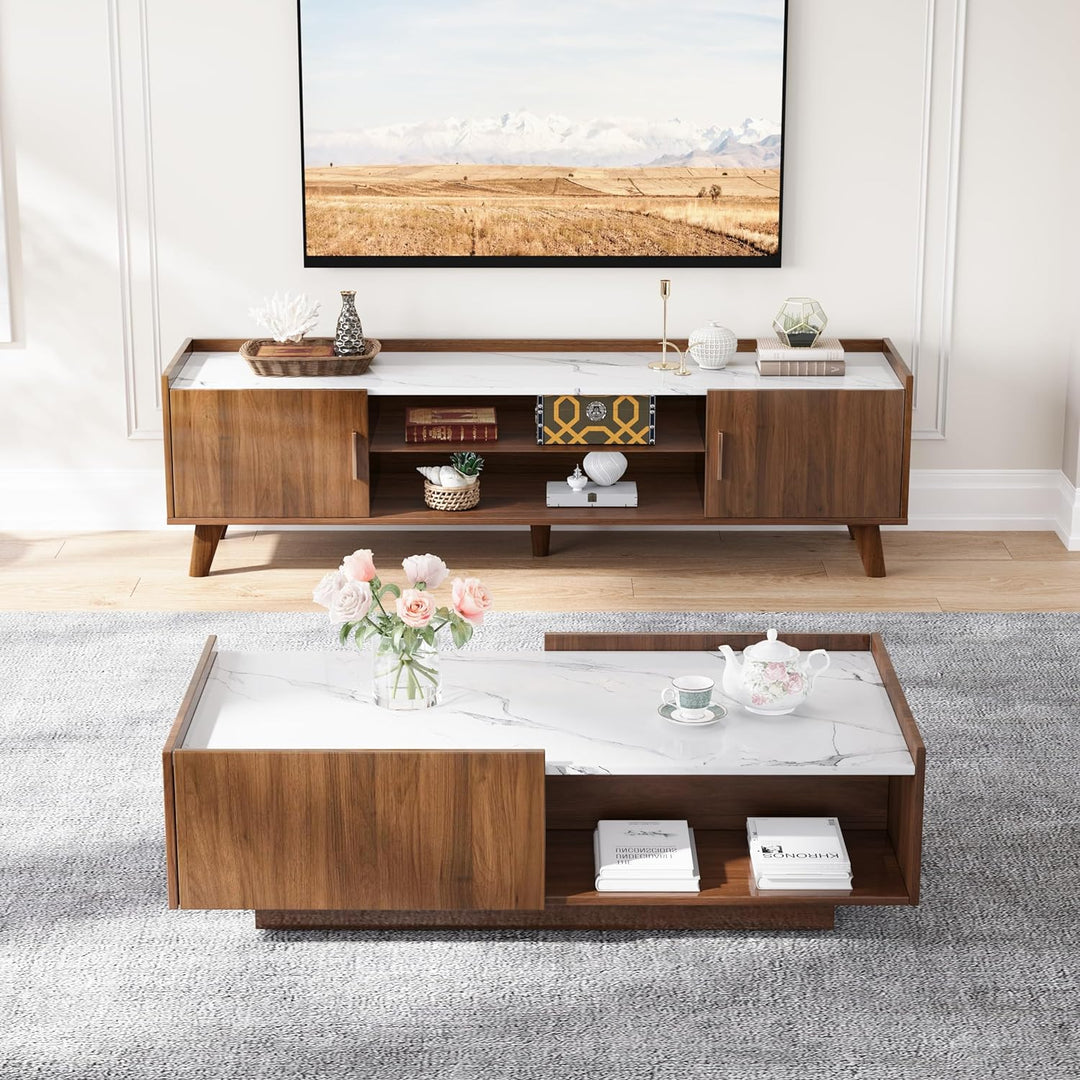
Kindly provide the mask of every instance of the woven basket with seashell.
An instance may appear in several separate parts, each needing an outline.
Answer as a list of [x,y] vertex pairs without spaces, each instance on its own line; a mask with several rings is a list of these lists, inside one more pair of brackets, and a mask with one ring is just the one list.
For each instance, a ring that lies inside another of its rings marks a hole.
[[451,455],[452,465],[416,467],[424,478],[424,495],[426,506],[436,510],[458,511],[471,509],[478,505],[480,496],[480,483],[479,474],[483,466],[483,459],[470,451]]

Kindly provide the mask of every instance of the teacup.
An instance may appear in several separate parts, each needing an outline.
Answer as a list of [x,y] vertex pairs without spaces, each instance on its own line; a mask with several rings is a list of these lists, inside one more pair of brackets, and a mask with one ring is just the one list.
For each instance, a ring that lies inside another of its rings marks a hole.
[[709,710],[715,681],[705,676],[681,676],[671,680],[671,685],[662,692],[661,699],[664,704],[674,706],[674,714],[677,719],[693,721],[706,719],[710,715]]

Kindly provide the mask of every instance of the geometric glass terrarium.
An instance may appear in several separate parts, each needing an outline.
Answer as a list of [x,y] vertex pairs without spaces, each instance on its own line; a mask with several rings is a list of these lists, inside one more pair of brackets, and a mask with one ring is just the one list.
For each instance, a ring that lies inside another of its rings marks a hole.
[[824,329],[828,320],[819,302],[808,297],[793,297],[786,300],[773,321],[773,326],[782,342],[791,347],[811,347]]

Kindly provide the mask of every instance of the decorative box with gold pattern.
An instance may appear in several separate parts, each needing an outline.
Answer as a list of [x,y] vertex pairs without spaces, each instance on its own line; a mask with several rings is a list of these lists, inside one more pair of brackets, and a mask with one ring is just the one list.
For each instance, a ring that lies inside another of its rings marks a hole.
[[655,443],[655,396],[644,395],[589,396],[581,395],[544,395],[537,398],[537,443],[543,445],[578,445],[595,444],[618,445],[651,445]]

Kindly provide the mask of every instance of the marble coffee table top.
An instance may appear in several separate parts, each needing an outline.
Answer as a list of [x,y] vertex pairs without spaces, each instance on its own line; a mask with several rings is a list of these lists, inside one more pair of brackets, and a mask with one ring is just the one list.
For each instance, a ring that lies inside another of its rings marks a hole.
[[[219,651],[183,744],[185,748],[309,749],[544,749],[549,774],[677,775],[681,774],[912,775],[915,768],[870,652],[831,652],[832,666],[818,679],[813,694],[793,715],[766,718],[749,712],[719,692],[724,662],[718,652],[442,652],[443,694],[441,705],[421,712],[389,712],[372,703],[370,652],[344,651],[262,654]],[[672,724],[657,713],[661,693],[672,676],[704,673],[717,681],[714,701],[727,706],[727,716],[712,726],[694,727]]]

